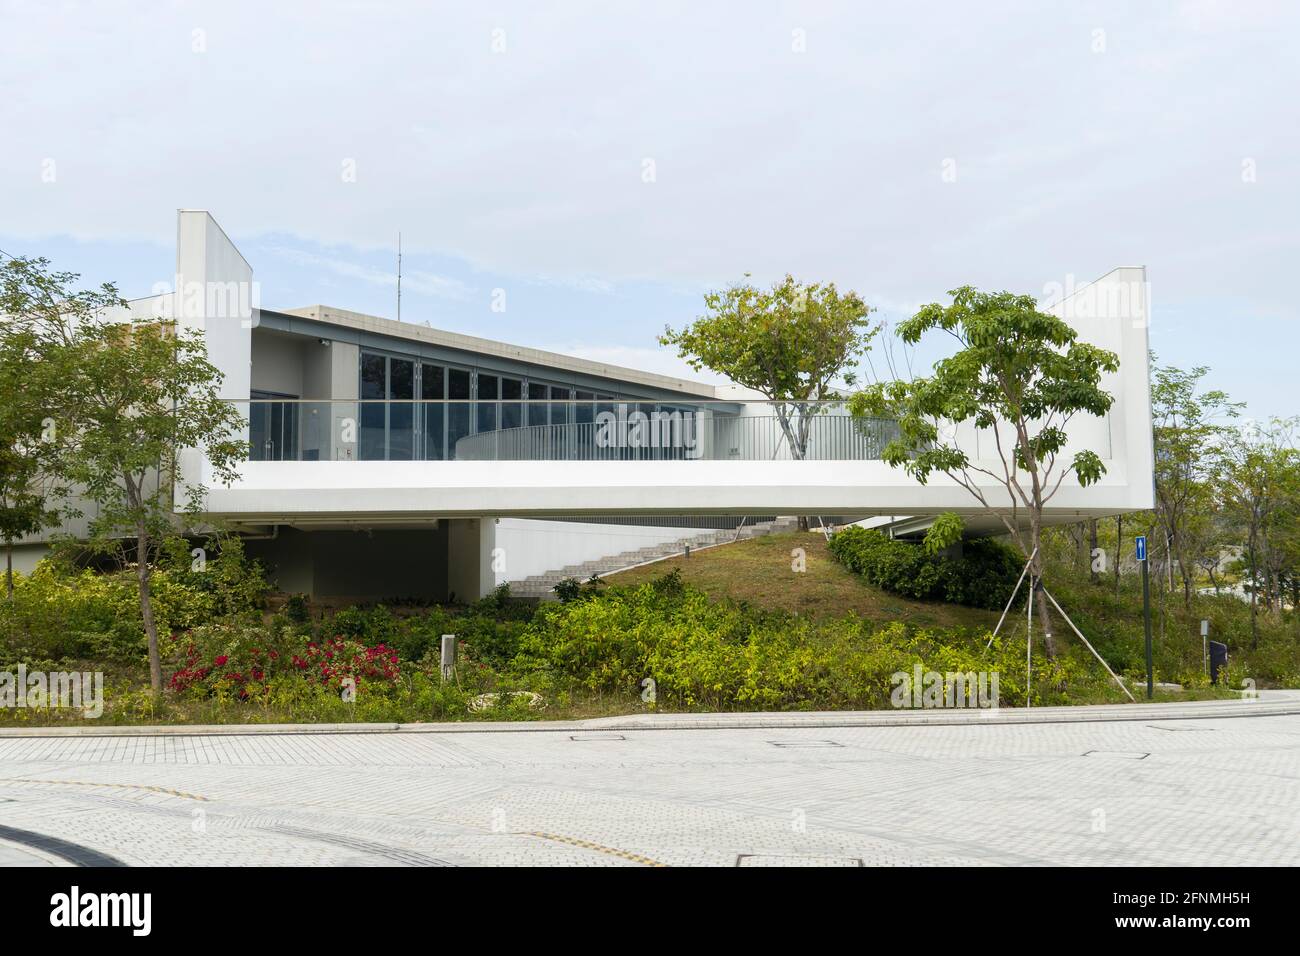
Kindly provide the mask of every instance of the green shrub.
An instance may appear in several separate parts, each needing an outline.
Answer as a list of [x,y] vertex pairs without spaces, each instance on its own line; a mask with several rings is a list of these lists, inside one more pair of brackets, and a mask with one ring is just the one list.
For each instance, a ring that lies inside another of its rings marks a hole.
[[975,539],[964,542],[960,557],[929,553],[922,545],[893,539],[876,530],[851,526],[836,533],[830,541],[830,550],[839,561],[873,585],[889,592],[919,600],[938,600],[975,607],[1000,610],[1007,604],[1024,563],[1011,548],[991,539]]
[[606,584],[598,575],[594,574],[584,583],[580,582],[575,578],[566,578],[557,583],[552,589],[562,603],[567,603],[592,597],[600,593],[600,588]]
[[[524,632],[513,668],[520,673],[543,672],[588,692],[634,696],[648,677],[655,683],[656,706],[695,710],[781,710],[889,708],[894,675],[921,665],[925,672],[999,672],[1001,703],[1010,706],[1024,705],[1024,649],[1014,641],[995,640],[986,652],[987,635],[956,630],[916,632],[897,622],[878,629],[853,616],[821,623],[777,612],[762,612],[725,602],[711,602],[701,591],[662,580],[632,588],[615,587],[595,599],[543,606]],[[1035,662],[1033,703],[1066,703],[1062,688],[1076,689],[1106,682],[1079,655],[1070,653],[1055,661]]]
[[[94,659],[108,662],[135,663],[146,658],[146,642],[139,606],[138,583],[134,568],[106,573],[74,567],[64,561],[46,559],[28,576],[17,576],[13,602],[0,602],[0,654],[16,659],[32,656],[55,659]],[[155,618],[161,635],[187,630],[218,619],[248,614],[260,607],[268,588],[260,566],[247,560],[240,540],[231,537],[217,545],[209,543],[214,555],[196,569],[190,543],[180,538],[167,543],[152,579]]]
[[294,624],[305,625],[311,622],[310,610],[306,595],[294,594],[287,599],[284,610],[287,620]]

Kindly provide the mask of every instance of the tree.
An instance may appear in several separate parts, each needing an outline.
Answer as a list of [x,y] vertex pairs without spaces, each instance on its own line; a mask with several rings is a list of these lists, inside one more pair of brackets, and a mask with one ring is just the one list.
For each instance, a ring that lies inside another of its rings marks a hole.
[[247,456],[247,444],[234,437],[244,424],[237,410],[217,396],[222,374],[207,360],[202,335],[161,322],[115,322],[96,317],[79,327],[75,342],[79,371],[74,383],[78,425],[69,452],[67,471],[83,495],[98,506],[96,518],[90,523],[88,547],[94,552],[112,556],[125,565],[132,556],[137,570],[141,615],[147,639],[151,682],[155,694],[161,691],[161,668],[151,589],[151,565],[163,542],[178,531],[178,512],[194,520],[201,510],[204,492],[200,483],[185,483],[177,490],[179,452],[194,448],[206,458],[216,479],[228,483],[236,477],[236,464]]
[[6,597],[13,598],[12,554],[14,541],[55,526],[77,512],[68,499],[62,464],[63,438],[70,433],[72,412],[68,383],[77,371],[71,356],[72,329],[88,315],[120,302],[112,286],[73,291],[76,275],[51,271],[46,258],[6,257],[0,265],[0,395],[5,396],[0,408],[0,535],[6,550]]
[[[765,396],[771,403],[793,459],[805,459],[813,417],[825,410],[827,400],[838,397],[834,385],[838,381],[849,387],[855,383],[854,367],[880,329],[869,322],[870,308],[852,291],[841,293],[833,283],[801,284],[789,275],[766,291],[746,282],[704,295],[707,313],[677,332],[668,326],[658,342],[673,347],[697,372],[705,367]],[[800,527],[807,530],[807,517],[800,517]]]
[[1293,434],[1300,420],[1274,418],[1265,423],[1254,423],[1240,430],[1228,446],[1228,483],[1227,506],[1245,530],[1245,554],[1251,602],[1252,649],[1258,646],[1258,615],[1259,593],[1263,591],[1268,609],[1281,611],[1280,574],[1287,554],[1295,552],[1297,513],[1300,509],[1300,453],[1293,445]]
[[1214,484],[1223,471],[1226,443],[1232,431],[1228,422],[1237,417],[1243,405],[1229,401],[1227,394],[1219,390],[1201,391],[1200,383],[1209,370],[1201,365],[1186,372],[1176,368],[1154,366],[1151,392],[1156,513],[1165,533],[1172,559],[1170,571],[1176,563],[1182,583],[1184,607],[1189,611],[1196,568],[1214,530],[1208,516],[1213,512]]
[[[1033,581],[1041,582],[1043,511],[1071,474],[1084,486],[1097,481],[1106,471],[1098,454],[1082,449],[1065,461],[1066,426],[1076,413],[1104,416],[1115,399],[1100,386],[1102,373],[1118,371],[1117,355],[1078,340],[1077,332],[1062,319],[1038,311],[1034,298],[1005,292],[986,294],[968,286],[951,291],[951,305],[928,304],[897,328],[899,336],[913,346],[929,331],[942,330],[957,340],[959,351],[935,364],[931,377],[880,383],[854,394],[849,407],[855,416],[891,416],[898,420],[900,436],[885,447],[882,458],[925,484],[935,472],[948,476],[998,519],[1026,557]],[[955,427],[967,422],[990,433],[999,463],[995,468],[978,464],[953,438]],[[1057,655],[1045,593],[1033,584],[1049,656]]]
[[6,552],[5,583],[6,599],[13,600],[13,547],[15,541],[57,524],[60,512],[52,504],[52,490],[46,481],[49,453],[53,446],[45,426],[50,417],[42,395],[22,373],[30,364],[36,349],[31,334],[16,332],[7,326],[0,330],[0,393],[6,397],[0,408],[0,533]]

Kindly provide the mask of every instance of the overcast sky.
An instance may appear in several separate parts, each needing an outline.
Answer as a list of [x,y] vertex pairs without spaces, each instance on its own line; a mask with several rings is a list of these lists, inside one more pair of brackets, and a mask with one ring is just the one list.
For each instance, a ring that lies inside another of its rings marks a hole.
[[[680,325],[699,313],[702,292],[751,274],[765,283],[787,272],[856,289],[891,322],[961,283],[1042,295],[1049,285],[1088,281],[1120,265],[1147,265],[1153,305],[1152,345],[1167,362],[1213,367],[1212,380],[1262,415],[1300,412],[1293,366],[1300,342],[1294,278],[1300,254],[1300,4],[1266,3],[463,3],[0,3],[0,250],[45,255],[92,280],[113,279],[127,296],[144,295],[173,273],[176,208],[209,208],[252,263],[267,308],[323,303],[393,316],[396,234],[404,241],[403,320],[667,371],[682,367],[653,343],[665,323]],[[491,311],[495,289],[505,289],[505,312]]]

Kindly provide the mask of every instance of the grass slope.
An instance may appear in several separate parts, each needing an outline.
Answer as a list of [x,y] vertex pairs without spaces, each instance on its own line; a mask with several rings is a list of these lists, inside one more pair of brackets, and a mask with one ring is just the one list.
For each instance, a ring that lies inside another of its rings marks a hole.
[[[852,611],[860,617],[879,622],[901,621],[915,627],[993,628],[999,616],[996,612],[934,602],[913,601],[873,587],[835,561],[821,532],[792,532],[773,534],[693,552],[689,558],[677,557],[610,575],[603,580],[612,585],[636,585],[679,568],[683,582],[706,592],[713,599],[727,597],[763,608],[786,611],[817,620],[840,617]],[[806,571],[792,571],[793,549],[805,550]]]
[[[896,620],[919,628],[948,627],[988,630],[995,625],[1000,613],[938,602],[913,601],[875,588],[836,562],[821,534],[791,532],[747,540],[640,567],[606,577],[608,584],[638,584],[679,568],[683,581],[706,592],[712,599],[730,598],[764,608],[786,610],[820,621],[850,613],[883,625]],[[1203,618],[1210,622],[1210,637],[1228,644],[1231,688],[1247,677],[1261,687],[1300,687],[1300,614],[1292,611],[1272,614],[1259,610],[1259,638],[1251,638],[1249,605],[1233,597],[1195,595],[1190,609],[1184,609],[1180,592],[1164,593],[1153,584],[1153,641],[1157,680],[1178,680],[1202,671],[1202,643],[1198,626]],[[1111,577],[1092,584],[1087,572],[1059,559],[1048,561],[1048,585],[1074,621],[1116,671],[1139,675],[1144,672],[1141,579],[1125,574],[1117,589]],[[1008,639],[1024,639],[1023,603],[1003,627]],[[792,548],[804,548],[807,571],[798,574],[791,570]],[[1053,628],[1068,647],[1079,643],[1059,618]],[[1036,635],[1041,635],[1041,623],[1035,623]]]

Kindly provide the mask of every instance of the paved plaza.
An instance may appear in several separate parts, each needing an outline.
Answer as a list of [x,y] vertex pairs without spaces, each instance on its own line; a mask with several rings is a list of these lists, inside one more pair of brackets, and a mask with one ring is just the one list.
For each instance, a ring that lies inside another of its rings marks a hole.
[[0,736],[0,865],[55,865],[113,860],[129,865],[429,865],[732,866],[793,865],[1256,865],[1300,863],[1300,715],[1265,706],[1253,713],[1228,703],[1202,719],[1175,719],[1168,707],[1128,712],[1151,717],[1028,723],[992,718],[926,726],[837,726],[835,714],[735,726],[674,726],[672,720],[592,722],[544,729],[442,732]]

